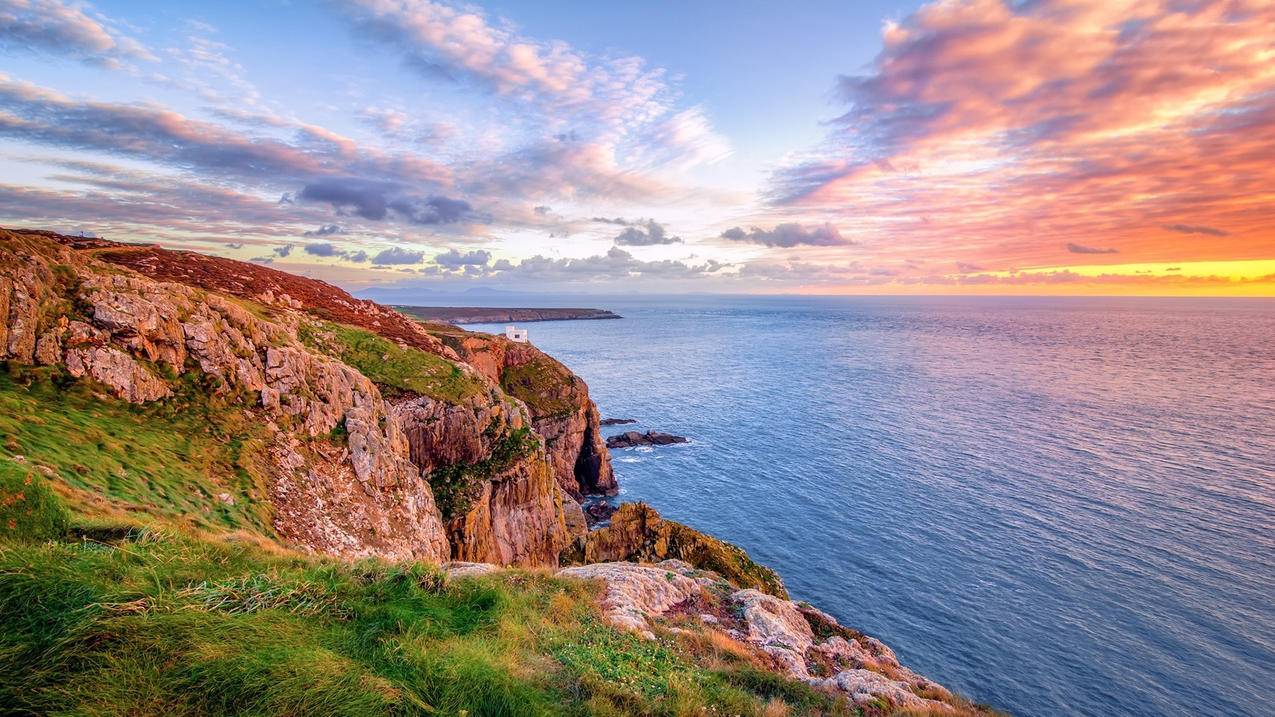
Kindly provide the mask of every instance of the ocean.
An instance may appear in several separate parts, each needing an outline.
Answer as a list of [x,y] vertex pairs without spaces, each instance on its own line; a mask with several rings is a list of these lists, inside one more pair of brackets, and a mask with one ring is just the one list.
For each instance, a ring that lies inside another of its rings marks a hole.
[[1021,715],[1272,715],[1275,686],[1275,300],[1058,298],[576,298],[543,305],[582,305],[617,310],[625,319],[528,324],[532,341],[585,378],[604,416],[639,419],[639,427],[687,435],[689,445],[612,452],[624,500],[645,500],[667,516],[738,544],[782,575],[791,592],[891,645],[905,664],[972,698]]

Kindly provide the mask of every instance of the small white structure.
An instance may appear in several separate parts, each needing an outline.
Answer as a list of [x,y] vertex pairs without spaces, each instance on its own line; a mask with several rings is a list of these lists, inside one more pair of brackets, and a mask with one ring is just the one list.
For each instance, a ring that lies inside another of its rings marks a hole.
[[505,337],[515,342],[522,343],[529,342],[529,335],[527,329],[519,329],[514,325],[506,325],[505,332]]

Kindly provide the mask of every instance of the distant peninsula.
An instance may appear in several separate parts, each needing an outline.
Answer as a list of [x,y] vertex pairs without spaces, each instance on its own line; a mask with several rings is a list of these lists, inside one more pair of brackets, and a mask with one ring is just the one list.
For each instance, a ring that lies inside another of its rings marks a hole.
[[501,308],[479,307],[447,307],[392,305],[392,308],[412,318],[425,321],[461,324],[579,320],[619,319],[621,316],[609,310],[589,308]]

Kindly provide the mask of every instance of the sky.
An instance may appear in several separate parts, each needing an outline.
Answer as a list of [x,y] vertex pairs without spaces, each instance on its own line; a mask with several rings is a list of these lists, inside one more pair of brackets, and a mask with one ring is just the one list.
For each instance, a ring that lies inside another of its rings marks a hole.
[[488,3],[481,5],[415,0],[261,0],[250,2],[0,0],[0,223],[163,245],[258,262],[359,290],[390,289],[401,295],[486,289],[572,293],[1048,294],[1275,295],[1275,2],[1266,0],[910,0]]

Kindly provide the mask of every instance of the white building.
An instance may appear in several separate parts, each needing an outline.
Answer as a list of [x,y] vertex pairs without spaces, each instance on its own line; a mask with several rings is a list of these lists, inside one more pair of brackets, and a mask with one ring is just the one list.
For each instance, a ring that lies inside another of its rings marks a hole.
[[512,325],[507,325],[505,329],[505,337],[515,342],[524,343],[529,341],[528,329],[519,329]]

